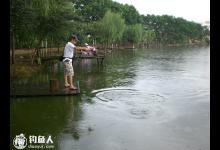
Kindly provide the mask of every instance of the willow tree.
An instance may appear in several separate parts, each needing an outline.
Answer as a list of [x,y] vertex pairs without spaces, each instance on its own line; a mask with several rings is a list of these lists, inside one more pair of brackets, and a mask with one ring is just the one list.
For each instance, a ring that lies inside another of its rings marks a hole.
[[146,44],[148,48],[150,44],[153,43],[154,39],[155,41],[156,36],[154,31],[153,30],[145,29],[143,32],[142,41],[141,42],[145,45]]
[[121,41],[125,28],[125,22],[123,18],[119,14],[111,12],[112,11],[107,11],[105,15],[101,21],[100,24],[100,32],[104,41],[105,42],[107,43],[107,47],[109,47],[109,44],[112,44]]
[[[31,32],[33,36],[34,35],[33,30],[34,25],[34,21],[36,16],[35,12],[32,11],[32,8],[30,8],[25,0],[10,0],[10,44],[11,42],[10,46],[12,53],[12,64],[16,63],[15,62],[15,57],[14,59],[15,54],[15,50],[16,48],[20,48],[24,43],[24,41],[26,45],[30,46],[31,44],[34,40],[31,36],[30,38]],[[26,43],[29,42],[28,44]]]
[[143,37],[143,34],[144,30],[143,25],[139,24],[135,24],[133,25],[128,25],[124,34],[124,41],[126,41],[132,44],[133,44],[133,48],[134,46],[134,44],[138,44],[142,41]]
[[74,11],[73,2],[70,0],[10,0],[10,16],[11,22],[10,26],[11,36],[12,61],[14,64],[14,48],[34,48],[38,49],[40,46],[42,41],[46,39],[51,42],[59,43],[59,41],[63,40],[67,33],[71,31],[71,22],[74,17]]
[[34,9],[37,13],[37,15],[35,27],[35,31],[38,37],[39,45],[43,39],[47,38],[56,37],[60,34],[65,33],[65,29],[69,27],[70,21],[72,20],[73,10],[73,3],[69,0],[33,0],[32,3],[32,5]]

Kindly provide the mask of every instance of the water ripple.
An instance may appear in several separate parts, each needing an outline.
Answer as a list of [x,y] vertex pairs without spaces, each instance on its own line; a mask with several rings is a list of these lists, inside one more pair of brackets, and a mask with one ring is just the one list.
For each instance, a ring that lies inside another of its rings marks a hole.
[[119,111],[121,115],[122,114],[126,114],[129,118],[138,119],[145,119],[149,117],[153,114],[159,115],[163,115],[160,112],[162,111],[160,107],[160,104],[166,100],[166,97],[160,94],[156,93],[148,93],[145,91],[140,91],[135,89],[129,88],[108,88],[106,89],[101,89],[92,91],[92,94],[94,94],[94,97],[97,102],[104,102],[100,104],[103,104],[109,110]]

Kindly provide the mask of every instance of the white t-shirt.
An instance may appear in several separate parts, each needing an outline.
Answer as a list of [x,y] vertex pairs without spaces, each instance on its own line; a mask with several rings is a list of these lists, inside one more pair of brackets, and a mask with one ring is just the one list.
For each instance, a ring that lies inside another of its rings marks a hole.
[[73,43],[69,42],[65,45],[64,52],[64,56],[63,57],[73,58],[74,54],[74,48],[76,47]]

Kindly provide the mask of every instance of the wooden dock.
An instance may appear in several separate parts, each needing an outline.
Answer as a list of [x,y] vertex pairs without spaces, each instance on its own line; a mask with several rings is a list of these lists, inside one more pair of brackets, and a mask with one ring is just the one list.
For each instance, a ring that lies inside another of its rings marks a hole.
[[[30,50],[30,52],[23,55],[20,55],[15,58],[17,62],[31,62],[32,64],[37,63],[37,64],[41,64],[42,61],[59,60],[60,60],[60,56],[63,54],[58,50],[52,50],[50,47],[49,49],[45,47],[39,47],[35,49],[33,49],[32,53]],[[91,56],[86,56],[81,53],[76,53],[75,57],[74,58],[75,60],[84,59],[96,59],[98,65],[103,64],[103,61],[105,57],[109,52],[110,54],[112,50],[100,49],[98,49],[96,54]]]
[[[74,57],[74,60],[85,59],[96,59],[97,60],[97,64],[103,64],[103,59],[104,61],[105,56],[100,55],[102,56],[82,56],[78,55]],[[48,57],[45,57],[41,58],[43,62],[44,61],[55,60],[59,60],[60,56],[52,56]]]
[[42,92],[42,91],[31,92],[31,93],[29,92],[25,92],[13,93],[9,96],[14,97],[35,97],[50,96],[72,96],[81,94],[77,91],[79,90],[60,89],[62,90],[60,90],[56,92],[50,92],[49,90],[47,91]]
[[75,83],[77,84],[77,89],[75,90],[71,90],[67,88],[62,88],[61,90],[61,88],[56,91],[52,92],[51,91],[49,88],[49,86],[40,87],[36,88],[37,87],[29,89],[28,88],[26,89],[20,89],[20,88],[14,91],[12,90],[10,93],[10,97],[16,97],[14,98],[21,97],[34,97],[51,96],[75,96],[80,94],[80,91],[79,82]]

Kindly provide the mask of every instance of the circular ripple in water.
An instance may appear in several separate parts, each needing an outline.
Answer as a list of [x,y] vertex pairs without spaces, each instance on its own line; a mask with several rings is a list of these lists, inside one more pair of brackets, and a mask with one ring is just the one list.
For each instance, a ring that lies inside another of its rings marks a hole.
[[127,101],[128,103],[128,105],[131,100],[137,100],[142,103],[157,102],[161,102],[165,101],[165,97],[159,94],[149,93],[139,91],[135,89],[117,88],[106,88],[108,89],[104,89],[96,90],[92,91],[92,94],[95,94],[95,97],[102,101],[106,102],[115,101]]
[[96,90],[91,93],[96,95],[93,96],[95,97],[97,101],[101,101],[109,108],[118,108],[117,112],[118,111],[123,112],[129,116],[129,117],[137,119],[144,119],[152,115],[153,114],[161,114],[161,112],[160,103],[165,101],[165,97],[159,94],[149,93],[143,91],[139,91],[135,89],[117,88],[109,88],[107,89]]

